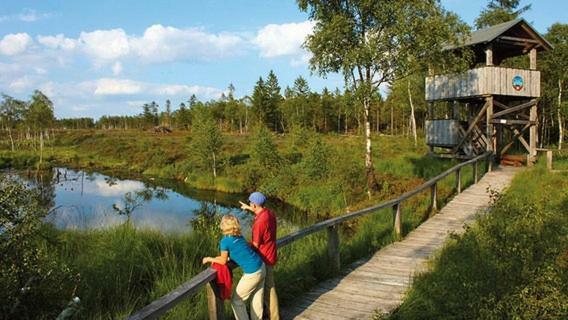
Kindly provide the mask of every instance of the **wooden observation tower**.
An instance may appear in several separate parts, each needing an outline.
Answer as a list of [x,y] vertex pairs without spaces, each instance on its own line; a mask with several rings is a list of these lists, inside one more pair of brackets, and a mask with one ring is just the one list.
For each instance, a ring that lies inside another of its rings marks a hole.
[[[523,19],[518,19],[473,32],[464,44],[474,52],[474,61],[471,69],[461,74],[427,76],[425,83],[425,97],[429,105],[429,115],[426,121],[426,139],[432,154],[436,156],[466,159],[474,157],[487,151],[493,152],[494,156],[499,160],[518,140],[528,154],[528,161],[534,161],[536,154],[537,132],[537,107],[540,95],[540,73],[537,69],[537,51],[549,50],[553,47]],[[529,56],[529,69],[519,69],[503,67],[499,64],[508,57]],[[433,103],[443,101],[448,103],[448,110],[445,115],[433,114]],[[454,47],[447,49],[458,51],[463,49]]]

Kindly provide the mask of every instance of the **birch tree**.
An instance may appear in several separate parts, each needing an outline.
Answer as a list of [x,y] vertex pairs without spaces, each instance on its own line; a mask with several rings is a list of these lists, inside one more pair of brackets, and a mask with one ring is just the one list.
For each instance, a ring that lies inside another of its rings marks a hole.
[[412,57],[423,61],[441,58],[443,45],[449,42],[457,43],[458,35],[468,33],[467,28],[456,16],[445,11],[437,0],[414,0],[400,1],[378,0],[340,0],[336,1],[312,0],[297,0],[300,9],[309,13],[309,18],[315,22],[313,33],[307,37],[304,46],[313,53],[310,63],[311,70],[323,76],[332,73],[342,73],[347,87],[353,91],[363,107],[365,142],[365,162],[368,193],[380,189],[373,168],[370,118],[371,100],[381,85],[390,83],[395,79],[412,72],[414,65],[410,63]]

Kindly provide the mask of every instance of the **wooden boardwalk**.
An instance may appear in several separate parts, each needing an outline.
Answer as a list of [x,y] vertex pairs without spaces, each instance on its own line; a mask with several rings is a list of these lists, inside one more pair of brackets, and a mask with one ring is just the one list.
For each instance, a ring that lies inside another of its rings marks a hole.
[[450,232],[457,233],[463,232],[464,224],[473,222],[477,214],[486,212],[490,201],[488,189],[501,191],[509,185],[513,177],[520,169],[509,167],[500,167],[485,175],[479,182],[457,195],[437,214],[422,224],[400,241],[387,246],[368,259],[358,261],[342,271],[340,276],[321,283],[313,290],[299,298],[295,305],[281,312],[284,319],[332,320],[337,319],[371,319],[376,312],[389,312],[401,304],[405,291],[409,288],[414,274],[425,270],[428,257],[441,247]]

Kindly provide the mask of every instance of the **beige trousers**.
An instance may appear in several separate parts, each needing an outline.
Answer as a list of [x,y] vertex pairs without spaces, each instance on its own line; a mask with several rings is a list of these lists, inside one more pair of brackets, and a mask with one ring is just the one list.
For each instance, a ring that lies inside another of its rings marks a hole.
[[270,313],[270,320],[280,320],[279,310],[278,299],[275,287],[275,282],[274,277],[273,266],[266,265],[266,275],[264,289],[264,304],[267,306]]
[[248,320],[247,310],[245,302],[247,300],[252,296],[250,315],[250,320],[261,320],[263,312],[263,298],[266,269],[264,263],[260,270],[251,274],[244,274],[235,288],[232,295],[231,302],[234,315],[237,320]]

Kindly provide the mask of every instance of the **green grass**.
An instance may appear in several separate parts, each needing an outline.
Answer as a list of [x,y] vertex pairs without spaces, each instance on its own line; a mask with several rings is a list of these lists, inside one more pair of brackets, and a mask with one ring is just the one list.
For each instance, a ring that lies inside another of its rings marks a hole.
[[568,310],[568,173],[551,173],[545,170],[545,164],[542,160],[536,167],[518,175],[507,192],[499,196],[490,214],[479,219],[478,223],[461,236],[453,236],[442,251],[431,262],[431,271],[416,278],[402,305],[389,319],[567,319]]

